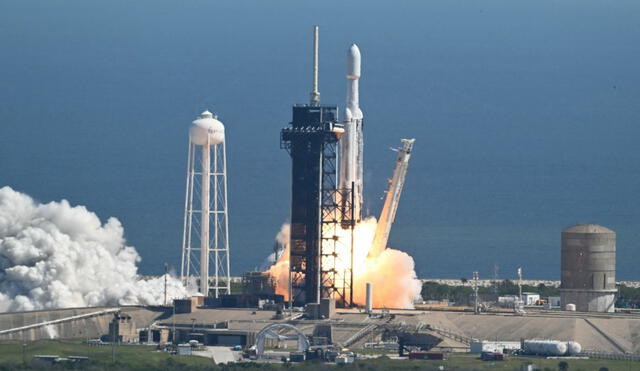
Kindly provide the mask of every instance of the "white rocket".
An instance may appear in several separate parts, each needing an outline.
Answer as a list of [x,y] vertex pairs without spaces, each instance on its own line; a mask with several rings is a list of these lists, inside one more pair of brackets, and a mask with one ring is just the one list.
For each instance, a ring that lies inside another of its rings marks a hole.
[[350,189],[353,187],[353,214],[356,222],[362,219],[363,189],[363,115],[359,105],[359,95],[358,86],[361,68],[361,57],[359,49],[356,44],[352,44],[348,50],[347,61],[347,97],[344,118],[344,128],[345,132],[340,141],[339,189]]

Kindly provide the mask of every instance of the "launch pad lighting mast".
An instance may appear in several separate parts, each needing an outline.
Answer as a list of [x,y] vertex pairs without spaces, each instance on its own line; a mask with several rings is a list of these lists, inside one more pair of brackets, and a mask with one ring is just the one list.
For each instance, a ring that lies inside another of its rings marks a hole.
[[[183,236],[181,266],[181,280],[188,286],[198,281],[198,291],[206,297],[211,294],[215,297],[230,293],[230,274],[227,207],[227,189],[226,166],[225,135],[224,125],[210,111],[205,111],[192,124],[189,131],[188,167],[185,197],[184,231]],[[212,285],[209,278],[213,278]]]

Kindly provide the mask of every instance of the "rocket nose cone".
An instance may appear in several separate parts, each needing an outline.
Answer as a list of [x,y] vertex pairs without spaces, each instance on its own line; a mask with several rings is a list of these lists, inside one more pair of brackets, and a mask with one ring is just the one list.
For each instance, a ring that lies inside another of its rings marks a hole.
[[352,79],[356,79],[360,77],[361,63],[361,56],[359,48],[356,44],[352,44],[348,50],[347,63],[347,78]]
[[360,54],[360,51],[357,45],[358,44],[352,43],[349,49],[349,54],[352,56],[356,56],[356,54],[359,58]]

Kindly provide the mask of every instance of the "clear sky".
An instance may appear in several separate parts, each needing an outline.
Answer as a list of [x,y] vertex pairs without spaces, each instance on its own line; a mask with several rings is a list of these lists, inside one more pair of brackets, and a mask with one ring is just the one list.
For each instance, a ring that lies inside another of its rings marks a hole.
[[394,164],[394,153],[387,148],[399,145],[399,138],[417,138],[405,189],[390,244],[414,256],[420,277],[463,277],[478,269],[483,277],[491,276],[494,263],[499,265],[500,275],[512,277],[520,264],[531,278],[559,278],[560,230],[578,222],[597,222],[618,231],[618,278],[640,280],[636,264],[640,261],[640,149],[640,2],[634,0],[480,1],[212,1],[57,1],[3,0],[0,4],[0,183],[27,193],[42,202],[64,198],[95,211],[103,220],[112,215],[123,221],[128,241],[142,254],[141,272],[161,273],[164,261],[179,267],[188,125],[205,107],[216,112],[227,127],[232,274],[257,267],[270,251],[275,234],[288,215],[290,159],[279,147],[279,130],[290,122],[291,104],[307,102],[310,90],[311,26],[320,25],[320,89],[323,102],[344,105],[346,50],[355,41],[362,51],[361,103],[365,117],[366,205],[372,214],[378,214],[384,190]]

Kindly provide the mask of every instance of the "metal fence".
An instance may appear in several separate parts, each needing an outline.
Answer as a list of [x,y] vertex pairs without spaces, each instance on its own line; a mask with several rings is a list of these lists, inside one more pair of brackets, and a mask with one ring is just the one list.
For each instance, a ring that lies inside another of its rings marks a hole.
[[615,360],[639,361],[640,361],[640,354],[633,354],[627,353],[623,354],[617,353],[610,353],[594,351],[584,351],[580,353],[580,356],[586,356],[590,358],[606,359]]

